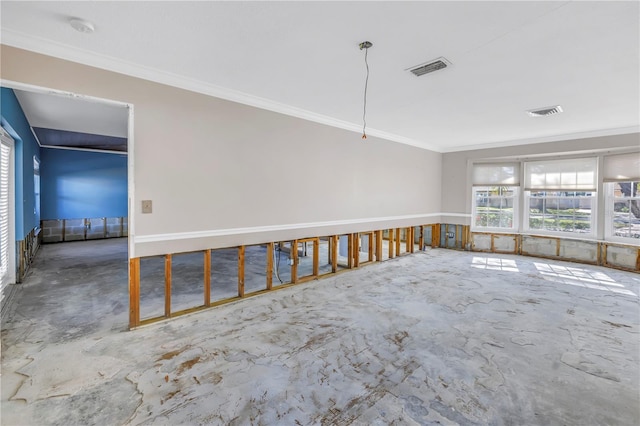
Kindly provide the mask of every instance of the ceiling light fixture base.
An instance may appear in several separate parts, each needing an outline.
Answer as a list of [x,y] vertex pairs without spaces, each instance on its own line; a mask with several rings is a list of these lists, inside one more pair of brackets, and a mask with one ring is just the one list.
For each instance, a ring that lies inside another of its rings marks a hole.
[[373,46],[373,44],[372,43],[368,41],[363,41],[365,42],[361,42],[359,45],[360,50],[367,49]]
[[70,18],[69,23],[73,28],[79,32],[88,34],[92,33],[96,30],[95,29],[94,25],[90,22],[79,18]]

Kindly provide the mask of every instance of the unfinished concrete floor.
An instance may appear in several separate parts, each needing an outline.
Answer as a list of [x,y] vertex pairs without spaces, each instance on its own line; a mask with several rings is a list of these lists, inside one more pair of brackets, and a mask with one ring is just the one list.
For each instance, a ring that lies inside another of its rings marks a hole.
[[234,424],[548,424],[552,425],[639,424],[640,275],[603,268],[523,257],[438,250],[422,252],[273,292],[130,332],[125,331],[127,322],[126,240],[110,240],[44,246],[2,325],[2,376],[1,421],[3,425]]

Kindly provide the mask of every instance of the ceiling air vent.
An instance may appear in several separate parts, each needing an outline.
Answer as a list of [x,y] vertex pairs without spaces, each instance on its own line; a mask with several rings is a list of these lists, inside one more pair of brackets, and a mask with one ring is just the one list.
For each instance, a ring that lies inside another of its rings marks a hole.
[[530,116],[534,117],[547,116],[563,112],[563,110],[561,106],[557,105],[557,106],[541,108],[540,109],[528,110],[527,112]]
[[438,70],[443,69],[452,64],[443,57],[441,57],[436,59],[420,65],[406,69],[416,76],[421,76]]

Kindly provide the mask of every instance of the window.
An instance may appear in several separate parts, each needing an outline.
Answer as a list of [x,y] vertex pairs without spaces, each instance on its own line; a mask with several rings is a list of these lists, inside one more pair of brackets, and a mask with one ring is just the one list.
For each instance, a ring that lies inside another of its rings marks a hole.
[[608,156],[604,157],[603,168],[603,177],[607,197],[606,202],[605,237],[612,240],[636,244],[640,243],[640,153],[636,152]]
[[517,211],[519,188],[519,163],[496,163],[492,164],[473,164],[473,204],[472,209],[473,219],[472,228],[481,231],[497,230],[502,231],[513,231],[517,229]]
[[526,230],[543,233],[572,233],[584,236],[595,236],[596,178],[597,158],[579,158],[573,159],[538,161],[525,163],[525,204],[524,221]]
[[571,232],[585,234],[592,234],[594,229],[593,222],[594,218],[592,214],[594,196],[594,192],[559,192],[535,191],[528,194],[527,198],[528,204],[526,210],[528,214],[528,229],[555,232]]
[[629,239],[631,238],[640,239],[640,181],[628,181],[624,182],[607,183],[607,192],[609,193],[608,202],[608,230],[607,237],[615,237],[612,239]]
[[517,206],[517,187],[475,187],[473,191],[474,193],[474,210],[473,215],[475,228],[498,228],[515,229],[516,215],[514,214],[515,206]]
[[36,156],[33,156],[34,172],[34,190],[35,202],[34,207],[35,227],[38,232],[40,229],[40,168],[40,162]]

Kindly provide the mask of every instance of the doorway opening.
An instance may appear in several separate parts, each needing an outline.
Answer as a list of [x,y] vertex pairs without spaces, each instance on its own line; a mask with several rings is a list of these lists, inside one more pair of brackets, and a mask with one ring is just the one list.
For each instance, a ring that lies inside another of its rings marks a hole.
[[[9,100],[3,102],[3,128],[7,123],[21,137],[16,142],[14,159],[16,192],[15,199],[27,200],[22,208],[17,204],[10,210],[16,219],[9,242],[17,246],[7,253],[17,253],[14,266],[7,268],[16,275],[9,285],[24,280],[23,285],[14,286],[21,292],[20,303],[30,303],[26,293],[48,300],[41,309],[51,309],[51,315],[59,321],[75,318],[80,322],[100,321],[99,315],[109,315],[109,309],[95,309],[102,301],[111,305],[111,313],[122,311],[122,316],[118,315],[117,328],[123,329],[127,325],[128,260],[133,254],[134,225],[132,218],[134,198],[133,185],[133,105],[117,101],[2,80],[3,97],[11,95],[15,105],[8,104],[14,111],[5,108]],[[53,299],[64,290],[75,294],[73,303]],[[42,271],[59,265],[48,283],[42,276]],[[112,299],[104,300],[105,293],[113,285]],[[94,311],[88,317],[82,318],[81,312]],[[52,303],[46,296],[50,291]]]

